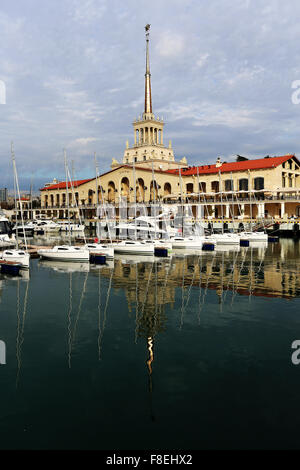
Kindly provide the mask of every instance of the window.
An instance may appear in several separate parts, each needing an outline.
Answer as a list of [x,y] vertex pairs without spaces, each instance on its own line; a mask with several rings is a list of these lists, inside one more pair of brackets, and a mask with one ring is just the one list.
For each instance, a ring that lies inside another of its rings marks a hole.
[[240,179],[239,182],[239,191],[248,191],[248,179]]
[[264,189],[264,178],[262,177],[258,177],[254,179],[254,189],[256,190],[260,190]]
[[225,191],[233,191],[233,182],[230,178],[230,180],[225,180]]

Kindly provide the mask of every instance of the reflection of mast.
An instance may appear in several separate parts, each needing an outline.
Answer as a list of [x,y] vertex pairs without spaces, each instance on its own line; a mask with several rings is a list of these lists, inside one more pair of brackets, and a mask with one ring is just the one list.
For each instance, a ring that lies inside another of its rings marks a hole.
[[77,314],[74,325],[73,329],[73,333],[71,335],[71,340],[69,354],[69,367],[71,367],[71,355],[73,347],[73,344],[75,340],[76,334],[77,326],[81,311],[83,301],[85,292],[86,290],[86,285],[88,278],[89,271],[87,271],[84,279],[83,286],[82,290],[79,304]]
[[107,310],[110,296],[112,281],[113,276],[114,272],[113,268],[111,271],[108,290],[107,291],[106,301],[104,309],[103,322],[101,328],[101,304],[100,283],[100,279],[101,275],[99,269],[99,292],[98,313],[98,320],[99,318],[98,325],[99,329],[98,342],[98,358],[100,361],[101,357],[101,349],[104,332],[106,324],[107,314]]
[[68,363],[70,369],[71,367],[71,359],[72,339],[71,323],[72,303],[72,272],[70,272],[69,289],[69,306],[67,315],[68,321]]
[[24,331],[25,323],[27,308],[28,292],[29,286],[29,282],[27,282],[24,297],[22,319],[20,316],[20,282],[18,279],[17,284],[17,328],[16,349],[17,367],[16,386],[17,389],[20,374],[21,366],[21,362],[22,348],[24,341]]
[[245,249],[244,255],[241,261],[241,265],[239,271],[238,278],[236,284],[236,288],[233,292],[232,298],[231,305],[232,306],[237,293],[237,289],[238,289],[241,277],[242,270],[243,270],[247,254],[248,248],[247,246]]
[[[193,274],[191,282],[187,291],[186,301],[184,298],[184,259],[183,261],[183,272],[182,299],[181,318],[180,329],[182,329],[184,317],[184,314],[188,306],[191,292],[194,282],[196,270],[195,268],[195,264],[193,264]],[[188,264],[187,267],[188,269]]]

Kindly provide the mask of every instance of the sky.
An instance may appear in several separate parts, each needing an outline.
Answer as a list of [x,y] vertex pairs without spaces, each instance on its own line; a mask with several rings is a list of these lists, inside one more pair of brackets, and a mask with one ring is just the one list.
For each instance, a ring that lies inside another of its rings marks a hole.
[[[300,2],[296,0],[195,0],[43,0],[1,0],[0,7],[0,164],[0,187],[14,187],[10,150],[11,140],[14,144],[20,186],[23,191],[29,190],[31,180],[35,191],[54,178],[64,179],[63,148],[67,151],[69,165],[73,163],[75,179],[93,177],[95,173],[93,156],[96,151],[101,173],[109,170],[112,158],[121,161],[127,140],[133,145],[133,120],[143,113],[145,60],[145,24],[151,23],[150,50],[153,112],[165,120],[164,140],[166,145],[171,138],[176,160],[186,157],[190,165],[214,163],[219,155],[223,161],[233,161],[237,154],[252,158],[292,153],[300,156]],[[4,101],[3,84],[6,90]]]

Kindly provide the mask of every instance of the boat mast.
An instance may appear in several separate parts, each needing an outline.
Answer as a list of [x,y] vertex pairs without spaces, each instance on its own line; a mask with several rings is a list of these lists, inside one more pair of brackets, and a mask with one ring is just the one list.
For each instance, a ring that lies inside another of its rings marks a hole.
[[70,222],[69,205],[69,201],[68,184],[67,166],[67,162],[66,151],[64,148],[64,158],[65,170],[66,188],[67,209],[68,218],[69,236],[69,243],[71,246],[71,235]]
[[[27,252],[27,242],[24,225],[23,212],[22,204],[20,194],[18,178],[17,172],[15,159],[14,148],[13,142],[11,142],[11,151],[12,159],[14,174],[15,186],[17,191],[19,203],[20,205],[20,210],[21,216],[22,226],[24,237],[25,249]],[[17,225],[16,227],[16,232],[17,230]],[[16,201],[16,197],[15,195],[15,199]]]
[[105,214],[105,218],[106,224],[108,231],[110,242],[112,245],[112,239],[111,234],[110,227],[107,215],[107,210],[104,204],[104,196],[103,189],[101,185],[101,181],[100,176],[98,172],[98,164],[95,156],[96,172],[96,180],[100,181],[99,182],[100,189],[101,195],[102,207]]
[[250,230],[252,233],[252,208],[251,191],[251,183],[250,174],[250,170],[248,170],[248,184],[249,194],[250,210]]
[[233,223],[232,227],[233,233],[234,231],[234,183],[233,179],[232,172],[230,173],[231,177],[231,183],[232,199],[232,225]]
[[219,172],[219,186],[221,202],[221,209],[222,225],[222,234],[224,234],[224,221],[223,206],[222,189],[222,185],[221,176],[220,169]]
[[152,183],[153,193],[154,205],[155,227],[155,235],[154,233],[155,239],[157,238],[156,231],[156,193],[156,183],[154,175],[154,171],[153,160],[152,163]]
[[182,221],[182,237],[184,237],[184,211],[183,196],[182,181],[181,168],[179,168],[180,184],[181,203],[182,215],[181,213]]
[[136,219],[137,215],[136,208],[136,179],[135,166],[135,162],[133,159],[133,168],[134,186],[134,202],[135,220],[135,240],[137,240],[137,230]]

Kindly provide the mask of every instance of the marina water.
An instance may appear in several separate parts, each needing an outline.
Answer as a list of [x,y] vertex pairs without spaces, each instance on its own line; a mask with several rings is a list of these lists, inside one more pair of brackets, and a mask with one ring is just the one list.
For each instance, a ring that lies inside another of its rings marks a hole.
[[1,349],[0,380],[0,449],[179,449],[298,448],[300,366],[292,362],[292,343],[300,337],[300,241],[282,240],[278,243],[207,253],[184,252],[165,259],[118,256],[104,266],[75,263],[60,263],[32,260],[30,272],[16,278],[0,276],[0,333]]

